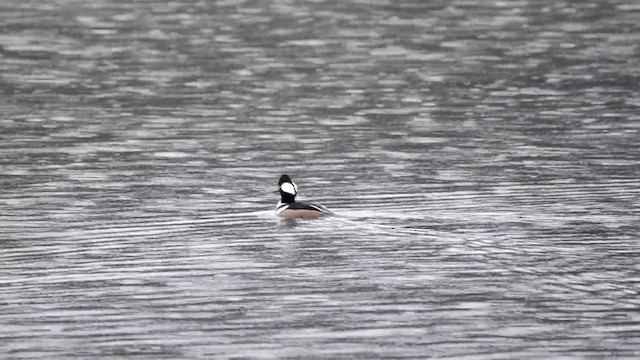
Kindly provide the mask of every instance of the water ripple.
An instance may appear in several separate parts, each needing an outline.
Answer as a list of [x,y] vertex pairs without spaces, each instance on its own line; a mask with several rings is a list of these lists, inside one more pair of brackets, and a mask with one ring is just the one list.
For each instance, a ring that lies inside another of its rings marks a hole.
[[[14,358],[390,358],[421,359],[431,357],[475,359],[638,357],[640,347],[638,217],[640,213],[638,95],[640,20],[637,5],[625,0],[601,2],[354,1],[336,4],[325,0],[310,2],[203,1],[139,2],[55,0],[0,4],[0,111],[0,324],[0,337],[5,355]],[[280,221],[274,215],[276,179],[284,172],[294,175],[302,198],[320,201],[341,216],[315,221]]]

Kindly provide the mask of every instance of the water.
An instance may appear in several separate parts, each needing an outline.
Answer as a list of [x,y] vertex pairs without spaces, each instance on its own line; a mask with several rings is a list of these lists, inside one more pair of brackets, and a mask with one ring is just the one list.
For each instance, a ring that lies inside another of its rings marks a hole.
[[[204,359],[217,358],[416,358],[494,359],[559,358],[636,358],[640,356],[640,222],[640,8],[635,1],[327,1],[98,1],[37,1],[0,3],[0,337],[2,359],[71,358]],[[316,200],[344,216],[331,220],[283,222],[273,216],[277,178],[288,172],[299,185],[301,198]]]

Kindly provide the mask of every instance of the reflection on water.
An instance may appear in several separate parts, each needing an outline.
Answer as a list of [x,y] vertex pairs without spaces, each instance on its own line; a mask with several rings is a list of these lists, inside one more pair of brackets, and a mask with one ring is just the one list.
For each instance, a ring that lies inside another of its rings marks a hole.
[[[447,357],[473,359],[572,357],[640,357],[640,269],[637,264],[640,205],[640,56],[640,7],[632,1],[401,1],[202,1],[142,2],[57,0],[0,4],[0,114],[0,339],[9,358],[133,357],[140,358],[408,358]],[[277,178],[286,171],[296,177],[302,198],[317,200],[344,216],[332,220],[283,222],[273,216]]]

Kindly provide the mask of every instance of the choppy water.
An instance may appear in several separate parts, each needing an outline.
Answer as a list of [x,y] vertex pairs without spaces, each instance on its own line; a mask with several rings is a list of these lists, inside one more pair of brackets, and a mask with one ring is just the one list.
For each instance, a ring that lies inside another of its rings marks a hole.
[[[9,358],[378,358],[524,359],[529,358],[629,358],[640,357],[640,6],[634,1],[329,1],[40,1],[0,3],[0,357]],[[315,221],[279,222],[273,215],[277,177],[289,172],[299,184],[302,199],[317,200],[345,217]]]

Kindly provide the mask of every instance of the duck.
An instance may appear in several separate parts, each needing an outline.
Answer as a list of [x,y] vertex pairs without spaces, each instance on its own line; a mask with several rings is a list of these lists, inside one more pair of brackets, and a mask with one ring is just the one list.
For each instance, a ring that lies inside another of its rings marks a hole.
[[298,193],[298,188],[289,175],[283,174],[280,178],[278,183],[279,187],[278,191],[281,196],[281,200],[277,203],[275,213],[278,216],[287,219],[307,219],[335,215],[333,212],[320,204],[296,201],[296,197]]

